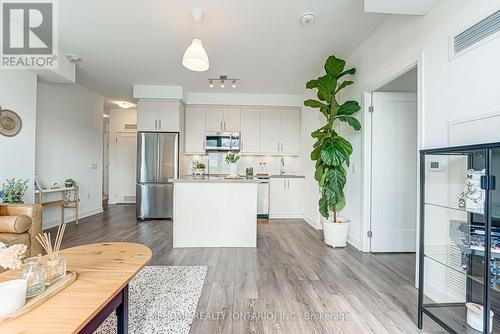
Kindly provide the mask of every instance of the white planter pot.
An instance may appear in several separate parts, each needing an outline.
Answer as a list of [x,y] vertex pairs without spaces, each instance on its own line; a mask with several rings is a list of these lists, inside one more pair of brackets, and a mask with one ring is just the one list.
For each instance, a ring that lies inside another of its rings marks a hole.
[[0,302],[0,316],[4,316],[14,312],[18,310],[23,307],[26,301],[27,281],[23,279],[16,279],[0,283],[0,295],[2,298],[2,302]]
[[337,224],[330,220],[323,222],[324,242],[328,245],[334,247],[345,247],[347,244],[348,233],[350,224],[349,220],[341,218],[338,218]]
[[238,177],[238,171],[237,164],[235,163],[230,163],[229,165],[230,171],[230,175],[228,176],[233,177]]

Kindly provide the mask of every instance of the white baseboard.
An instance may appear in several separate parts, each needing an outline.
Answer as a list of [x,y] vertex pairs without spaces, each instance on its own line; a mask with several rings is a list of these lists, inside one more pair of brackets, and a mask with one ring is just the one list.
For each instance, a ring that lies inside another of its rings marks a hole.
[[355,239],[350,235],[349,234],[347,242],[354,247],[360,251],[362,251],[361,243],[359,239]]
[[[104,208],[100,207],[95,209],[86,211],[84,212],[80,212],[79,216],[79,220],[80,219],[104,212],[103,211],[103,209]],[[44,220],[42,228],[45,230],[59,225],[60,223],[60,219],[57,219],[52,221],[46,222]],[[65,223],[67,223],[72,222],[76,220],[75,214],[71,214],[67,216],[65,216]]]
[[304,219],[304,216],[302,215],[295,215],[279,214],[269,215],[269,219]]
[[305,216],[304,215],[304,220],[315,229],[318,230],[322,230],[322,225],[317,222],[313,219],[309,217]]

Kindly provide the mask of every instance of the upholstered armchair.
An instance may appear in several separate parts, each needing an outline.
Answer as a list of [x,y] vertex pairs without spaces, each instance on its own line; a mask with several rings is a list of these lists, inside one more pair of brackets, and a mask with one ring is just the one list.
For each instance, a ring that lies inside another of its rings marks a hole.
[[27,204],[0,204],[0,241],[8,246],[15,244],[25,244],[28,248],[27,256],[34,256],[42,252],[42,247],[35,237],[38,233],[42,232],[42,207],[38,204],[29,205]]

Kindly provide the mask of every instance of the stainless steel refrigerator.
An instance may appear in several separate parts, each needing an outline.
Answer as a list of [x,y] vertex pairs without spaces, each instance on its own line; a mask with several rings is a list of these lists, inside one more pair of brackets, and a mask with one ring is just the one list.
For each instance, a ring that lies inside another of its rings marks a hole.
[[178,178],[179,174],[179,133],[138,132],[137,149],[137,218],[140,219],[160,218],[167,219],[173,217],[173,179]]

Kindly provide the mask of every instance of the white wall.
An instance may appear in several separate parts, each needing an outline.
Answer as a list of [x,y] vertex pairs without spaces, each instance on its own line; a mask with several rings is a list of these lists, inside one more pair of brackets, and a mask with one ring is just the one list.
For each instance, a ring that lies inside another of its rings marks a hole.
[[[422,139],[424,148],[448,146],[448,123],[453,120],[485,114],[500,110],[500,94],[498,94],[498,79],[500,75],[500,38],[495,39],[452,61],[448,60],[448,38],[486,14],[490,13],[500,5],[500,1],[482,0],[473,1],[461,0],[447,0],[425,17],[392,16],[363,43],[353,53],[349,59],[349,63],[357,68],[356,83],[349,92],[349,96],[361,102],[362,93],[392,75],[398,70],[423,54],[424,59],[422,68],[423,86],[423,128]],[[364,238],[362,231],[361,180],[362,172],[350,172],[346,191],[348,205],[342,213],[352,220],[350,239],[358,241]],[[353,162],[360,167],[362,151],[361,135],[350,136],[354,144],[354,153]]]
[[[75,179],[80,187],[80,216],[85,217],[102,211],[102,162],[103,140],[103,97],[78,84],[51,84],[39,83],[38,85],[36,151],[36,171],[45,182],[50,185],[55,182],[63,184],[65,179],[70,177]],[[44,229],[55,225],[59,223],[60,212],[58,208],[44,210]],[[66,220],[70,221],[75,218],[73,210],[66,210]],[[91,168],[91,164],[97,164],[96,170]]]
[[16,137],[6,137],[0,134],[0,189],[5,179],[9,178],[24,179],[29,179],[28,190],[23,199],[25,203],[32,203],[34,199],[33,193],[34,189],[35,159],[35,135],[36,113],[37,85],[37,76],[30,71],[24,70],[0,70],[0,106],[4,109],[8,109],[17,113],[22,118],[22,130]]

